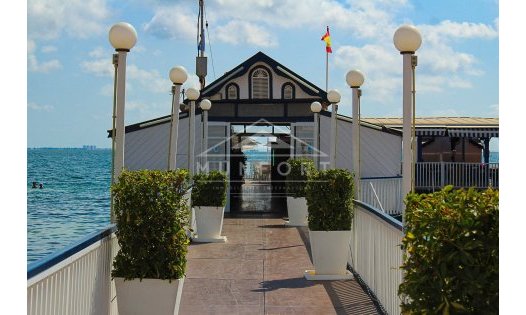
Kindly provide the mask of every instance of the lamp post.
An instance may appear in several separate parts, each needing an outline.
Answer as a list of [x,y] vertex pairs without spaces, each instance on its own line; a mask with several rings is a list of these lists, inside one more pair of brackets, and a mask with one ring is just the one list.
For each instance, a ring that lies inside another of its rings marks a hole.
[[[411,131],[414,126],[414,100],[411,96],[412,92],[414,98],[414,68],[417,62],[417,58],[414,54],[421,45],[422,41],[421,34],[415,26],[409,25],[403,25],[397,29],[394,34],[393,41],[395,46],[403,56],[403,147],[403,156],[402,171],[403,179],[402,188],[403,198],[414,189],[413,172],[414,160],[414,136]],[[405,208],[403,214],[403,221],[405,221]]]
[[[137,32],[131,24],[124,22],[119,22],[111,27],[109,33],[109,40],[111,44],[115,49],[117,53],[113,55],[113,63],[115,68],[114,89],[114,101],[112,123],[112,184],[117,181],[124,167],[124,142],[125,128],[124,124],[125,102],[126,61],[127,54],[137,41]],[[113,207],[113,198],[111,198],[111,208],[110,219],[112,223],[115,222]]]
[[352,90],[352,119],[353,117],[352,125],[353,169],[355,174],[354,178],[355,194],[355,199],[360,199],[360,180],[361,176],[360,165],[360,102],[361,92],[360,87],[364,82],[364,74],[359,70],[350,70],[346,76],[346,81]]
[[202,109],[203,113],[203,127],[202,148],[201,152],[202,160],[204,165],[208,170],[207,161],[208,139],[208,112],[211,108],[212,104],[210,100],[206,99],[205,99],[200,102],[200,108]]
[[170,70],[169,75],[170,80],[173,82],[172,89],[172,100],[171,121],[170,125],[169,146],[168,166],[168,170],[172,170],[176,169],[177,153],[178,130],[179,120],[179,97],[181,85],[187,80],[188,76],[186,71],[184,67],[180,66],[176,66]]
[[313,145],[314,149],[314,155],[313,153],[315,167],[319,170],[319,112],[321,111],[322,107],[321,103],[316,101],[312,102],[310,108],[314,115],[314,141]]
[[341,96],[338,90],[333,89],[328,91],[327,96],[328,100],[332,105],[331,125],[330,160],[330,165],[331,169],[336,169],[336,152],[337,130],[337,120],[336,120],[338,108],[338,104],[341,100]]
[[195,160],[194,162],[195,156],[195,101],[199,98],[200,94],[198,90],[194,88],[190,88],[186,90],[186,95],[190,102],[190,115],[189,120],[190,118],[189,125],[189,156],[188,154],[189,163],[188,163],[190,175],[193,176],[195,172]]

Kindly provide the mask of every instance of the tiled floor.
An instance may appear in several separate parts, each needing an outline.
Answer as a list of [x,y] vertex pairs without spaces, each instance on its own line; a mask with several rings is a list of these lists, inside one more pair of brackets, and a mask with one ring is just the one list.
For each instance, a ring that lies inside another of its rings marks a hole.
[[188,253],[187,277],[184,284],[181,305],[179,314],[199,315],[204,314],[377,314],[374,305],[355,280],[341,281],[306,281],[303,276],[304,270],[313,268],[305,243],[308,244],[308,230],[304,228],[286,227],[282,219],[243,218],[225,218],[222,234],[228,236],[228,243],[222,244],[212,243],[191,245]]

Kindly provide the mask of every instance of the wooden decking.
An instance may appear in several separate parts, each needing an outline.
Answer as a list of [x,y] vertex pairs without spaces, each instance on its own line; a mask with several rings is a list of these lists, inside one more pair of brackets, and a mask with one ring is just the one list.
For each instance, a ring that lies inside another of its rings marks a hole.
[[355,280],[341,281],[306,281],[303,276],[304,270],[313,268],[309,253],[308,232],[306,228],[286,227],[282,219],[250,218],[246,219],[232,218],[225,218],[223,232],[228,238],[228,243],[222,244],[213,243],[201,244],[193,243],[189,249],[187,271],[187,277],[184,284],[181,305],[179,314],[368,314],[378,314],[374,304]]

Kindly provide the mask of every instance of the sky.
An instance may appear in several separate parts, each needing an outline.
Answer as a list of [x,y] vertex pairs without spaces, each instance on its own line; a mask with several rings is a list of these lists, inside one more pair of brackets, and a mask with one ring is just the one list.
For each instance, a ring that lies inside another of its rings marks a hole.
[[[329,55],[329,89],[336,88],[343,94],[339,112],[351,116],[351,92],[345,81],[346,71],[359,68],[365,75],[361,105],[362,117],[401,117],[402,57],[392,43],[393,32],[402,24],[413,24],[422,32],[423,44],[417,52],[418,62],[416,78],[417,102],[417,116],[453,116],[498,117],[499,95],[498,83],[499,69],[499,15],[498,2],[494,0],[463,1],[437,0],[345,0],[280,0],[205,0],[206,19],[209,23],[206,54],[209,59],[207,82],[211,82],[260,50],[318,86],[325,89],[325,45],[321,37],[330,26],[333,53]],[[127,125],[169,114],[171,106],[169,71],[173,66],[183,65],[191,75],[185,86],[197,86],[195,71],[198,1],[136,0],[124,1],[102,0],[27,0],[27,147],[77,147],[88,144],[104,147],[111,147],[106,131],[111,128],[113,81],[112,48],[108,40],[108,31],[115,22],[126,21],[133,25],[138,33],[138,42],[128,55],[125,121]]]

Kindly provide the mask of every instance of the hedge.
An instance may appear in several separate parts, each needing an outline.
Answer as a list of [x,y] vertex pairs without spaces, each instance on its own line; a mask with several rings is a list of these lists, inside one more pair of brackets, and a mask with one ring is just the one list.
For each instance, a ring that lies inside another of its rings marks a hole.
[[332,169],[330,170],[316,171],[309,174],[306,189],[306,196],[308,208],[308,222],[309,230],[314,231],[332,231],[351,230],[354,213],[353,195],[354,196],[353,176],[349,171],[342,169]]
[[473,189],[465,190],[454,190],[451,185],[440,191],[430,194],[409,194],[406,199],[406,217],[405,234],[402,244],[406,251],[402,268],[405,274],[403,282],[399,287],[399,294],[402,299],[402,311],[406,314],[497,314],[499,303],[498,251],[499,193],[493,190],[478,191]]
[[203,206],[224,207],[226,204],[227,178],[226,174],[222,172],[213,170],[208,173],[201,173],[194,175],[193,179],[194,183],[192,189],[192,206]]
[[287,195],[291,197],[298,198],[306,197],[306,193],[305,189],[307,182],[307,175],[315,170],[314,163],[311,159],[305,158],[297,158],[295,159],[289,159],[287,162],[290,168],[288,173],[286,177],[286,187]]
[[123,171],[117,182],[111,188],[114,199],[114,208],[116,219],[117,229],[116,233],[120,249],[113,262],[112,277],[122,277],[126,279],[142,278],[165,279],[171,280],[180,278],[185,275],[186,257],[189,241],[184,227],[188,225],[189,213],[184,196],[190,187],[188,170],[163,171],[143,170],[140,171]]

